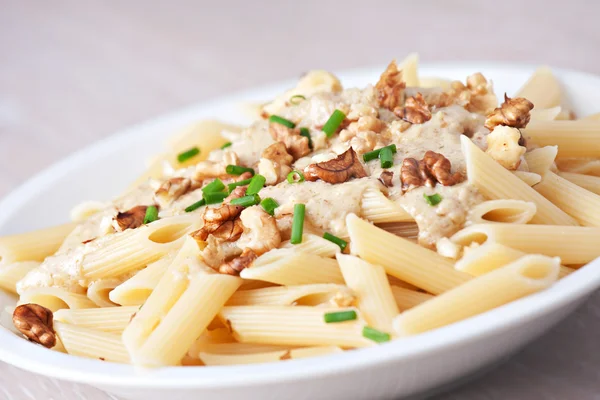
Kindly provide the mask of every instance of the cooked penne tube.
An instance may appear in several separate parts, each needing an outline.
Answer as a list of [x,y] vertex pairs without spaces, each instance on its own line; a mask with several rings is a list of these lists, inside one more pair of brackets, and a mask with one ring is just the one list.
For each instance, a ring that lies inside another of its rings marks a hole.
[[345,347],[363,347],[373,345],[370,341],[362,336],[362,331],[364,323],[359,320],[336,323],[325,323],[324,316],[327,312],[335,312],[342,311],[338,308],[333,308],[302,306],[225,306],[218,315],[231,328],[236,340],[245,343],[257,343],[300,346],[320,346],[329,345]]
[[402,71],[402,78],[405,83],[407,87],[419,87],[418,67],[419,57],[418,53],[411,53],[398,65],[398,69]]
[[122,333],[125,328],[139,309],[139,306],[130,306],[128,307],[89,308],[87,309],[63,309],[59,310],[54,313],[54,320],[78,326],[116,334]]
[[559,106],[548,108],[538,109],[537,105],[533,110],[530,111],[530,117],[532,121],[551,121],[559,119],[562,111],[562,108]]
[[[250,290],[242,290],[238,291],[227,301],[226,305],[231,306],[270,305],[292,305],[305,297],[307,301],[315,297],[319,299],[328,298],[332,298],[338,293],[350,293],[349,289],[344,285],[332,284],[309,284],[307,285],[281,286]],[[303,302],[300,304],[309,305]]]
[[414,221],[414,218],[407,213],[400,205],[386,197],[380,190],[373,186],[369,186],[364,192],[361,202],[361,213],[364,218],[374,223],[401,222],[409,222]]
[[513,97],[524,97],[533,103],[536,109],[544,109],[559,106],[561,102],[561,90],[560,85],[549,66],[542,66],[537,69],[530,78],[517,92]]
[[283,242],[280,247],[283,248],[292,249],[296,251],[313,254],[323,257],[335,257],[336,253],[339,253],[341,250],[339,246],[332,242],[323,238],[323,237],[308,233],[303,235],[301,244],[292,244],[288,241]]
[[396,222],[394,223],[387,223],[377,224],[378,227],[388,232],[393,234],[416,242],[418,238],[419,230],[418,225],[414,222]]
[[558,150],[558,146],[547,146],[535,149],[525,154],[525,158],[529,171],[537,174],[543,177],[547,171],[551,170],[557,155]]
[[510,264],[478,277],[458,287],[417,306],[399,315],[394,322],[394,326],[398,335],[411,335],[435,329],[476,315],[490,310],[520,298],[547,288],[555,282],[558,276],[560,262],[559,258],[552,258],[539,255],[527,255]]
[[418,86],[424,88],[440,88],[444,90],[448,90],[452,88],[451,87],[452,81],[448,79],[433,77],[420,77]]
[[38,304],[47,308],[54,312],[60,309],[71,309],[94,308],[98,306],[85,295],[69,292],[62,288],[50,287],[39,287],[41,288],[29,289],[24,292],[20,293],[20,297],[19,304],[26,304],[31,303]]
[[589,115],[583,118],[582,119],[582,120],[595,121],[600,121],[600,113],[596,113]]
[[477,224],[463,229],[455,234],[451,239],[456,243],[466,246],[476,243],[482,244],[487,243],[499,243],[530,254],[541,254],[560,257],[563,264],[584,264],[600,256],[600,228],[595,227],[567,226],[559,227],[544,225],[519,225],[518,229],[509,224]]
[[20,261],[43,261],[46,257],[55,253],[60,247],[64,239],[74,228],[75,224],[70,223],[62,225],[21,234],[0,237],[0,263],[5,264],[9,264]]
[[117,278],[109,278],[107,279],[102,279],[92,282],[88,287],[87,294],[88,298],[94,302],[98,307],[113,307],[118,305],[111,301],[109,297],[110,292],[122,283],[122,280]]
[[54,325],[56,332],[68,354],[84,357],[94,358],[103,361],[119,363],[129,363],[130,359],[120,335],[69,324],[57,321]]
[[15,262],[10,264],[4,265],[0,263],[0,288],[16,295],[17,291],[16,285],[18,281],[22,279],[29,272],[35,268],[39,267],[40,262],[34,261],[23,261],[19,262]]
[[385,231],[372,225],[353,214],[349,214],[346,220],[352,244],[351,252],[372,263],[380,265],[385,269],[386,273],[423,289],[434,294],[438,294],[457,286],[469,280],[470,276],[454,269],[452,263],[438,254]]
[[536,203],[519,200],[489,200],[477,205],[470,210],[467,219],[467,224],[488,223],[499,223],[526,224],[532,219],[536,212]]
[[535,185],[541,181],[541,176],[537,174],[531,172],[519,171],[513,171],[513,174],[524,182],[531,187]]
[[213,354],[204,352],[200,352],[198,357],[202,361],[204,365],[210,366],[223,365],[234,365],[253,364],[273,362],[280,361],[284,359],[283,357],[290,354],[287,350],[279,350],[279,351],[245,354]]
[[400,312],[396,303],[385,272],[384,268],[378,265],[371,264],[354,256],[338,254],[337,257],[344,279],[349,288],[353,291],[357,298],[356,303],[363,317],[371,327],[384,331],[390,332],[392,319]]
[[536,204],[537,212],[530,222],[539,224],[562,225],[578,225],[574,219],[564,212],[496,162],[481,150],[465,136],[461,136],[461,140],[466,161],[468,179],[482,194],[490,199],[510,199],[528,201]]
[[308,253],[298,252],[292,249],[276,249],[268,252],[259,257],[250,268],[243,269],[239,276],[246,279],[262,280],[282,285],[299,285],[325,283],[332,283],[343,284],[344,281],[338,265],[337,261],[327,258]]
[[522,131],[524,136],[530,139],[539,146],[558,145],[558,158],[573,157],[600,157],[600,121],[575,120],[577,121],[531,121],[526,128]]
[[549,171],[543,179],[541,183],[535,186],[535,190],[573,217],[582,225],[600,227],[600,214],[595,210],[600,210],[600,195],[596,194],[581,187]]
[[424,302],[429,300],[435,296],[398,286],[392,285],[391,288],[394,298],[398,307],[400,311],[404,311]]
[[600,195],[600,177],[594,176],[575,173],[565,172],[560,172],[558,175],[574,184],[591,192]]
[[559,171],[564,172],[568,172],[589,175],[600,177],[600,160],[587,158],[567,158],[563,159],[557,159],[556,161]]

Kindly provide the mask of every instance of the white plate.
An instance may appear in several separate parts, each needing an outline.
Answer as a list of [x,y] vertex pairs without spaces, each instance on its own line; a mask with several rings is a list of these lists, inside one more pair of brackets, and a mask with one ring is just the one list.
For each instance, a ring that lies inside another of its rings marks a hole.
[[[0,360],[34,372],[62,379],[91,384],[125,398],[138,399],[236,399],[356,399],[397,398],[429,390],[455,381],[511,354],[547,330],[570,313],[600,286],[600,265],[589,265],[560,281],[548,290],[456,324],[424,334],[375,347],[317,359],[294,360],[282,363],[231,367],[194,367],[141,370],[128,366],[64,355],[32,344],[0,327]],[[131,128],[104,140],[71,156],[34,177],[0,203],[0,234],[6,234],[64,222],[71,207],[80,201],[90,199],[107,199],[117,194],[142,171],[146,158],[159,150],[168,134],[192,121],[207,117],[215,117],[237,123],[246,122],[239,112],[239,102],[266,100],[293,85],[291,81],[241,93],[208,103],[191,107]],[[497,94],[513,93],[533,71],[534,67],[473,63],[422,66],[421,75],[463,79],[470,73],[480,71],[494,80]],[[578,115],[600,111],[600,78],[582,73],[556,70]],[[339,75],[346,87],[375,83],[383,67],[350,71]],[[14,303],[14,299],[0,293],[0,309]]]

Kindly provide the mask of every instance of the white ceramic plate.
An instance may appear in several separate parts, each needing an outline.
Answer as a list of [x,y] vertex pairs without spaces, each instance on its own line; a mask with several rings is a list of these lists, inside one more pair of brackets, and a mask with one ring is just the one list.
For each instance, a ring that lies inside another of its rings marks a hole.
[[[545,291],[456,324],[424,334],[375,347],[317,359],[294,360],[282,363],[229,367],[194,367],[141,370],[128,366],[70,356],[47,350],[26,341],[4,328],[0,328],[0,360],[34,372],[62,379],[87,383],[129,399],[225,399],[357,399],[398,398],[428,391],[480,370],[514,352],[543,333],[574,310],[600,285],[599,265],[588,265]],[[249,91],[185,109],[123,131],[69,157],[34,177],[0,203],[0,234],[19,232],[65,222],[72,206],[83,200],[95,199],[104,200],[116,195],[143,170],[144,161],[158,150],[169,134],[192,121],[213,116],[235,123],[248,123],[240,115],[239,103],[247,101],[265,101],[294,84],[290,81]],[[436,76],[463,80],[470,73],[480,71],[494,80],[497,94],[512,93],[531,75],[534,67],[476,63],[425,65],[420,70],[422,76]],[[600,78],[582,73],[557,70],[573,108],[580,116],[600,110]],[[339,75],[346,87],[376,82],[382,67],[350,71]],[[15,303],[14,299],[0,292],[0,309]]]

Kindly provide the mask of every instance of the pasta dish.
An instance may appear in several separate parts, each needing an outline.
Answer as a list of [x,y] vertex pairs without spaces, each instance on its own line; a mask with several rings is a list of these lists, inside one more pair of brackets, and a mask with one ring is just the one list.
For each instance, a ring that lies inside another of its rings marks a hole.
[[254,106],[255,121],[246,128],[211,120],[198,122],[174,136],[141,176],[119,197],[109,202],[85,202],[72,209],[72,223],[28,233],[0,237],[0,288],[18,296],[17,306],[10,311],[15,328],[27,339],[52,350],[105,361],[147,367],[249,364],[327,355],[377,345],[452,324],[545,289],[600,255],[600,214],[600,114],[577,119],[569,109],[559,83],[548,67],[540,67],[516,94],[498,99],[490,79],[477,71],[463,82],[419,76],[415,54],[398,63],[392,61],[373,84],[362,88],[344,88],[335,75],[318,69],[303,75],[295,87],[266,103]]

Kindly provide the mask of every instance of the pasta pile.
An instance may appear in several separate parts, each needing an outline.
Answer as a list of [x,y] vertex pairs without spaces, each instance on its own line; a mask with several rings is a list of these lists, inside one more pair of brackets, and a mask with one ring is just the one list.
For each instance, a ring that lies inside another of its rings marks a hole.
[[[474,316],[546,288],[600,255],[600,177],[600,115],[575,120],[563,103],[560,86],[549,68],[540,67],[518,93],[499,105],[490,83],[480,74],[471,75],[465,83],[418,77],[416,55],[411,55],[398,66],[392,62],[374,87],[344,90],[336,77],[324,71],[310,71],[295,88],[262,107],[255,123],[246,129],[213,121],[200,122],[179,135],[122,197],[109,203],[88,202],[73,209],[73,224],[0,238],[0,288],[20,296],[12,319],[28,339],[67,354],[147,367],[248,364],[327,355],[375,345],[432,330]],[[43,338],[22,326],[37,326],[47,334]]]

